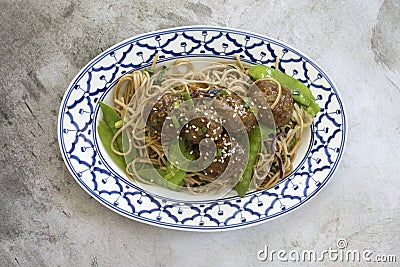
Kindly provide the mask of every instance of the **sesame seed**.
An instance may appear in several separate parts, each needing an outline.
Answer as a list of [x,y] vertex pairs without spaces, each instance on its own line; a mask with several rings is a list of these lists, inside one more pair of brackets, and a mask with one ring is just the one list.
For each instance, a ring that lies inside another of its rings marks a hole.
[[177,165],[179,165],[179,161],[177,161],[173,162]]
[[188,153],[191,155],[195,152],[193,150]]
[[189,133],[189,130],[185,130],[185,133]]
[[194,140],[195,139],[198,138],[194,135],[192,136]]

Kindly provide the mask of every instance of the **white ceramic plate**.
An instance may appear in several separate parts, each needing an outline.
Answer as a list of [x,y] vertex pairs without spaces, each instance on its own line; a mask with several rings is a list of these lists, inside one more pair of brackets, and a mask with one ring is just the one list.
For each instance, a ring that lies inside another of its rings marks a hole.
[[[100,54],[81,70],[71,83],[65,94],[60,107],[58,127],[59,144],[66,165],[77,182],[92,196],[101,203],[116,212],[133,219],[158,226],[183,230],[204,231],[212,231],[236,229],[261,223],[285,214],[301,206],[322,189],[332,177],[339,163],[344,149],[347,129],[343,103],[333,82],[321,68],[308,57],[294,48],[276,40],[262,35],[228,28],[201,26],[190,26],[163,30],[140,35],[121,42]],[[271,189],[259,191],[250,192],[243,198],[228,196],[222,199],[213,199],[197,201],[185,201],[166,198],[145,190],[130,181],[108,156],[97,136],[97,125],[99,118],[99,101],[108,101],[111,90],[121,76],[134,70],[149,67],[156,53],[160,54],[158,62],[168,63],[178,58],[186,58],[232,59],[236,52],[244,62],[262,64],[272,66],[277,58],[281,59],[279,69],[303,82],[311,89],[321,109],[315,118],[311,127],[306,133],[302,147],[296,159],[294,172]]]

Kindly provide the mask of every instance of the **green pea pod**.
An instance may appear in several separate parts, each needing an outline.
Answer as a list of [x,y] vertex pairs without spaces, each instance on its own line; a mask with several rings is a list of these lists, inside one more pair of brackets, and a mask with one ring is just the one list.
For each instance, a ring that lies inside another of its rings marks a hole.
[[[113,135],[115,135],[115,134],[118,130],[115,126],[116,123],[121,120],[121,118],[117,112],[111,107],[100,101],[99,103],[102,111],[103,113],[103,120],[107,123],[108,127],[112,130]],[[119,135],[116,140],[116,149],[120,150],[121,152],[123,147],[122,142],[122,137],[123,136]]]
[[306,109],[307,113],[308,113],[314,117],[320,110],[320,107],[314,102],[312,102]]
[[315,101],[315,98],[309,88],[302,83],[296,79],[282,72],[277,69],[272,68],[262,65],[254,65],[249,68],[248,74],[253,80],[257,80],[265,78],[272,78],[277,80],[281,85],[286,87],[291,90],[292,94],[293,100],[302,105],[308,107],[311,105],[314,107],[310,109],[306,109],[313,117],[319,112],[319,108]]
[[[180,169],[174,166],[171,162],[167,162],[167,168],[166,173],[163,178],[168,181],[167,186],[169,188],[176,191],[179,191],[184,182],[183,181],[186,174],[186,171]],[[169,147],[169,156],[170,160],[174,161],[180,159],[176,156],[181,152],[185,158],[191,160],[191,161],[195,159],[195,156],[190,154],[187,150],[185,143],[184,137],[180,137],[179,142],[176,139],[172,141]]]
[[[168,180],[174,176],[176,172],[176,171],[180,169],[178,167],[186,169],[190,168],[191,164],[192,164],[196,157],[194,154],[190,154],[186,146],[185,136],[180,136],[179,141],[176,139],[172,140],[170,144],[168,149],[169,155],[168,154],[169,160],[170,161],[167,165],[167,169],[170,174],[165,178],[168,179]],[[178,160],[179,164],[177,167],[173,166],[171,162],[175,162]],[[183,158],[179,155],[183,154]]]
[[[98,126],[98,130],[99,136],[107,152],[110,156],[116,163],[120,167],[125,171],[126,166],[126,162],[132,161],[137,155],[136,151],[133,147],[131,153],[125,156],[121,156],[114,153],[111,148],[111,142],[113,137],[118,130],[115,126],[115,122],[121,121],[119,114],[111,107],[100,101],[99,103],[103,113],[103,119]],[[128,143],[123,141],[122,135],[125,135],[124,131],[121,135],[118,136],[114,145],[118,151],[127,151]],[[128,141],[128,138],[124,136],[124,140]]]
[[99,137],[105,149],[108,154],[117,165],[119,167],[123,170],[125,171],[126,164],[125,161],[124,157],[121,156],[114,153],[111,148],[111,142],[114,135],[113,132],[105,121],[106,120],[102,120],[98,125],[98,131]]
[[181,187],[182,186],[184,182],[183,180],[186,174],[186,171],[182,170],[178,170],[174,176],[172,178],[168,180],[169,184],[167,184],[167,187],[171,189],[176,191],[180,191]]
[[257,126],[251,130],[249,134],[249,142],[250,150],[248,156],[248,161],[245,169],[242,175],[242,176],[236,185],[235,188],[238,193],[239,197],[244,197],[249,187],[251,180],[253,171],[253,167],[256,161],[257,155],[260,150],[262,141],[261,133],[260,128]]
[[137,171],[138,175],[144,179],[150,181],[159,185],[176,191],[180,191],[181,187],[183,184],[183,179],[186,174],[186,172],[181,170],[178,170],[174,176],[170,179],[166,181],[165,177],[168,173],[168,171],[159,169],[157,168],[146,168],[141,170]]
[[151,168],[147,168],[143,169],[137,171],[137,174],[142,178],[155,183],[162,186],[166,186],[166,181],[163,177],[165,176],[166,172],[167,171],[155,168],[149,167]]

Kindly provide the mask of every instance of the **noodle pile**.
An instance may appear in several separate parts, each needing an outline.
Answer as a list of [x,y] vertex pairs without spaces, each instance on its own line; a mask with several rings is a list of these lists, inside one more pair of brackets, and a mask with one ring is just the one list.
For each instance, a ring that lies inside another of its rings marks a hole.
[[[122,77],[115,87],[113,96],[114,108],[124,120],[123,125],[113,137],[111,147],[114,153],[126,157],[127,164],[126,171],[129,177],[137,179],[145,183],[153,182],[142,178],[136,172],[145,165],[150,164],[162,170],[166,169],[167,159],[162,146],[160,135],[156,135],[147,128],[144,116],[148,104],[155,96],[167,92],[175,93],[184,92],[189,92],[192,86],[199,86],[206,91],[216,85],[242,96],[246,95],[247,89],[251,86],[247,73],[249,66],[241,62],[236,55],[236,62],[230,63],[218,63],[203,67],[200,71],[195,71],[193,63],[190,59],[177,59],[168,72],[164,73],[161,80],[149,75],[154,71],[157,55],[151,67],[145,71],[137,70]],[[289,175],[293,170],[293,163],[303,135],[303,129],[311,125],[312,117],[298,104],[294,102],[292,115],[289,124],[277,129],[275,135],[268,140],[264,140],[265,145],[258,155],[258,160],[254,170],[250,189],[264,189],[272,187],[281,179]],[[225,182],[209,176],[200,171],[185,173],[183,188],[195,194],[211,190],[203,185],[213,182],[213,189],[217,190],[227,186]],[[118,151],[114,144],[117,138],[121,133],[124,137],[124,151]],[[275,107],[281,96],[281,85],[275,79],[268,79],[278,85],[278,95],[271,108]],[[133,150],[137,151],[135,157],[127,158]],[[271,155],[270,148],[274,151]],[[182,72],[180,68],[186,68]]]

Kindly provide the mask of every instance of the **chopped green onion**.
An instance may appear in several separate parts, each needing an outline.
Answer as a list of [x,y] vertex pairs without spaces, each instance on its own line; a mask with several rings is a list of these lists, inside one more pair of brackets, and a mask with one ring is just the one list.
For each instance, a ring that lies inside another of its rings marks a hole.
[[153,69],[145,68],[144,71],[149,73],[149,75],[153,75],[154,74],[154,70]]
[[180,105],[179,102],[174,102],[173,105],[173,109],[178,109]]
[[225,90],[223,90],[219,92],[216,94],[217,99],[219,97],[221,97],[225,95],[229,93]]
[[201,136],[205,134],[208,130],[208,128],[204,126],[205,127],[200,128],[198,132],[198,135]]
[[187,92],[182,92],[181,94],[183,97],[188,103],[191,108],[195,107],[194,106],[194,105],[193,101],[189,93]]
[[293,138],[289,141],[288,146],[288,148],[291,149],[292,147],[296,142],[296,138],[295,137],[291,137]]
[[219,148],[217,150],[217,157],[221,157],[222,155],[222,150],[223,149]]
[[171,118],[173,124],[175,128],[178,128],[176,129],[180,128],[180,125],[178,120],[175,115],[172,115]]
[[244,108],[248,109],[250,107],[249,102],[250,101],[246,98],[244,98],[243,101],[245,102],[244,107]]
[[154,82],[155,85],[161,85],[162,81],[162,77],[164,73],[165,73],[168,68],[166,66],[162,66],[162,70],[158,73],[157,78]]
[[185,91],[186,92],[182,92],[181,94],[185,100],[190,100],[191,98],[190,94],[189,93]]

